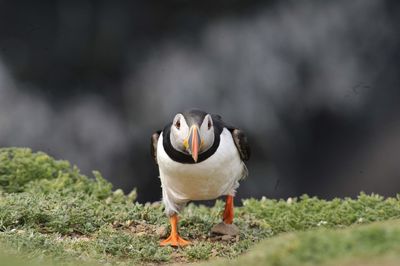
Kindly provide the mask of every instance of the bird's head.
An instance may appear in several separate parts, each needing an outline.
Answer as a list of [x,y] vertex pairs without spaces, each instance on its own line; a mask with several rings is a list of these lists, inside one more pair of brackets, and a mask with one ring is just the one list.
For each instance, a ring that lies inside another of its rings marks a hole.
[[211,115],[199,110],[192,110],[190,111],[176,114],[172,122],[170,138],[172,146],[177,150],[183,153],[190,154],[196,163],[200,154],[206,151],[213,145],[215,136],[214,133],[214,124]]

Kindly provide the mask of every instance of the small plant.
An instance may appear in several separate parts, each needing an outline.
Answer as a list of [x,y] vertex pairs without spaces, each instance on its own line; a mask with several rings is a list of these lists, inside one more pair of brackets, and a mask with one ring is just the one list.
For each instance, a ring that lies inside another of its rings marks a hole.
[[[236,259],[228,263],[242,263],[265,265],[322,264],[330,260],[365,258],[372,254],[377,257],[400,253],[399,246],[394,244],[399,242],[400,197],[384,198],[378,195],[361,193],[357,199],[336,199],[328,201],[306,196],[289,200],[251,199],[243,200],[243,206],[237,208],[235,222],[241,231],[238,237],[224,237],[210,234],[211,227],[220,221],[220,214],[223,210],[223,202],[218,200],[213,208],[190,203],[181,216],[180,229],[183,236],[193,241],[195,245],[184,248],[159,247],[159,240],[167,233],[168,223],[160,204],[141,204],[136,202],[136,189],[126,195],[119,189],[113,191],[110,183],[97,172],[90,178],[81,174],[77,168],[64,161],[58,161],[43,153],[34,153],[29,149],[8,148],[0,150],[0,249],[33,263],[41,264],[47,261],[73,265],[77,263],[131,265],[133,263],[179,263],[209,260],[210,264],[227,263],[213,258]],[[260,241],[264,241],[247,255],[239,256]]]

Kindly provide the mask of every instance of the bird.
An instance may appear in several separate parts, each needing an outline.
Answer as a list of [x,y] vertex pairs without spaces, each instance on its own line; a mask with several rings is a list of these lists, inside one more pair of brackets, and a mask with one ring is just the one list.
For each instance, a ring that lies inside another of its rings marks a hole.
[[224,224],[232,225],[234,216],[234,197],[240,181],[248,176],[248,172],[245,162],[250,158],[250,148],[245,133],[240,129],[225,123],[220,115],[213,114],[197,109],[191,109],[176,114],[172,121],[167,124],[163,129],[152,134],[151,141],[151,150],[152,156],[159,169],[159,177],[161,181],[162,193],[162,200],[166,214],[169,218],[171,228],[169,237],[160,242],[160,246],[172,246],[176,247],[189,245],[191,242],[181,237],[178,231],[178,216],[189,201],[213,200],[222,196],[226,197],[225,206],[222,218]]

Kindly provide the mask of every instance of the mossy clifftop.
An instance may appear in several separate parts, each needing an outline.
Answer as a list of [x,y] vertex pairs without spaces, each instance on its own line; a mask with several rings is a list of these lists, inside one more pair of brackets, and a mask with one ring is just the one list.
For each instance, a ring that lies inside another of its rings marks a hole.
[[[241,254],[262,240],[266,241],[239,260],[251,258],[252,254],[266,254],[277,258],[283,254],[278,252],[286,238],[302,245],[292,246],[285,246],[285,254],[300,264],[307,263],[307,255],[301,261],[298,256],[314,251],[312,238],[322,235],[321,243],[336,243],[340,237],[341,229],[349,227],[346,232],[357,232],[357,228],[375,221],[375,226],[393,229],[397,238],[398,222],[400,215],[400,197],[386,198],[376,195],[361,194],[357,199],[336,199],[329,201],[307,196],[287,200],[253,199],[244,200],[242,207],[236,208],[235,222],[242,232],[235,238],[223,238],[210,234],[211,227],[219,222],[224,202],[219,201],[211,208],[200,205],[190,204],[181,215],[180,230],[183,236],[191,240],[194,245],[180,249],[158,247],[159,240],[168,233],[168,222],[159,203],[143,204],[135,202],[136,190],[127,195],[120,190],[113,191],[111,184],[102,177],[100,173],[94,171],[94,179],[81,174],[77,168],[64,161],[58,161],[43,153],[33,153],[30,149],[12,148],[0,149],[0,243],[10,253],[32,261],[46,260],[66,264],[74,264],[77,260],[95,264],[107,262],[113,264],[190,262],[215,258],[236,259]],[[382,248],[385,244],[389,250],[394,250],[392,239],[384,239],[380,242],[378,237],[373,243]],[[265,257],[264,261],[273,265],[288,265],[285,260],[275,260]],[[373,233],[375,227],[364,227]],[[394,220],[389,225],[381,221]],[[310,258],[309,263],[316,262]]]

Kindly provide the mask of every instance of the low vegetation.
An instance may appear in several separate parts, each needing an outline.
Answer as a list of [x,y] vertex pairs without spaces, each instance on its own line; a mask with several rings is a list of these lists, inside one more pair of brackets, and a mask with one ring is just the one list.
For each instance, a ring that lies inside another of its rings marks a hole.
[[[346,265],[350,266],[355,265],[399,265],[400,257],[400,221],[387,221],[385,222],[376,222],[367,225],[351,226],[342,230],[324,229],[286,233],[263,241],[246,254],[231,262],[230,265],[273,265],[277,266],[290,265]],[[226,265],[226,261],[222,260],[218,260],[211,263],[213,265]]]
[[400,196],[393,198],[362,194],[356,199],[336,199],[328,201],[306,196],[286,200],[250,199],[243,201],[243,206],[236,209],[236,223],[242,232],[237,237],[217,236],[210,233],[211,227],[220,221],[224,203],[218,200],[214,207],[190,204],[181,215],[180,231],[184,237],[190,239],[194,244],[186,248],[158,247],[159,240],[168,234],[168,222],[160,203],[144,204],[136,203],[136,190],[126,195],[119,189],[113,191],[111,185],[96,171],[92,179],[83,175],[66,161],[57,161],[43,153],[33,153],[30,149],[12,148],[0,149],[0,245],[7,258],[15,263],[28,261],[40,264],[44,261],[51,263],[70,264],[81,263],[94,264],[105,263],[122,265],[135,263],[154,264],[206,261],[212,264],[224,264],[226,259],[234,259],[231,263],[251,262],[263,265],[328,264],[338,260],[353,262],[367,258],[381,259],[390,263],[399,254],[400,220]]

